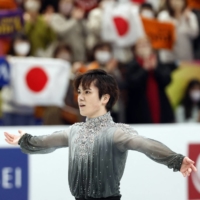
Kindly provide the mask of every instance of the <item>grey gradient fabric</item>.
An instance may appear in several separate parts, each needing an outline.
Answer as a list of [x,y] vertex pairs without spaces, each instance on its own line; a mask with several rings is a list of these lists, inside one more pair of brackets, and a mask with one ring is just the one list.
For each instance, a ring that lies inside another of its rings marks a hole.
[[151,159],[161,164],[163,164],[176,171],[180,170],[180,169],[184,156],[176,153],[160,142],[141,136],[129,125],[118,123],[114,123],[109,112],[104,115],[96,118],[86,119],[86,122],[81,123],[77,123],[64,130],[56,132],[50,135],[42,136],[33,136],[29,134],[26,134],[20,139],[19,144],[24,153],[33,154],[40,154],[52,152],[58,148],[69,147],[69,165],[68,178],[71,194],[77,198],[104,198],[112,196],[120,196],[120,192],[119,185],[124,171],[128,150],[134,150],[143,153]]

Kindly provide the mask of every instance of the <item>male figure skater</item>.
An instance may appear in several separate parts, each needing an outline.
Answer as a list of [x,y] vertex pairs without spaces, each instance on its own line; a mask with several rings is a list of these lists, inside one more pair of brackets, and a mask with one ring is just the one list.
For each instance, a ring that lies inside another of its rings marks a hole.
[[143,153],[153,160],[157,162],[165,165],[169,168],[173,168],[174,171],[180,171],[185,177],[190,175],[191,171],[197,171],[193,161],[188,158],[174,152],[160,142],[140,136],[129,125],[118,123],[114,123],[110,114],[110,110],[118,98],[119,91],[115,79],[102,70],[98,69],[89,71],[84,74],[80,75],[75,79],[74,86],[78,93],[78,102],[81,115],[86,116],[86,121],[82,123],[76,123],[65,130],[56,132],[50,135],[44,136],[35,136],[19,131],[19,136],[5,132],[6,141],[10,144],[15,145],[19,144],[24,153],[33,154],[38,154],[49,153],[58,148],[65,147],[69,147],[69,166],[68,179],[71,192],[76,200],[83,200],[87,199],[92,200],[96,199],[101,200],[109,199],[110,200],[120,200],[121,196],[119,188],[119,184],[124,170],[128,150],[135,150]]

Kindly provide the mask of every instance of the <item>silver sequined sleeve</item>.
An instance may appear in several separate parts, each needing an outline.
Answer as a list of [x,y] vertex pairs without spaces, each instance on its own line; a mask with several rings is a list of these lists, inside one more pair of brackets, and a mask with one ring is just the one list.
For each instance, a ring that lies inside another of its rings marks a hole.
[[20,145],[22,152],[30,154],[41,154],[50,153],[56,150],[57,148],[68,147],[68,136],[70,127],[67,130],[57,131],[49,135],[37,136],[33,136],[29,134],[26,133],[26,134],[22,136],[18,143]]
[[118,128],[114,135],[114,142],[116,146],[119,150],[123,152],[127,150],[135,150],[139,152],[143,153],[151,159],[161,164],[163,164],[169,167],[169,168],[173,168],[174,171],[180,171],[180,170],[184,156],[180,154],[178,154],[174,152],[161,142],[138,135],[136,131],[135,131],[129,126],[124,127],[126,128]]

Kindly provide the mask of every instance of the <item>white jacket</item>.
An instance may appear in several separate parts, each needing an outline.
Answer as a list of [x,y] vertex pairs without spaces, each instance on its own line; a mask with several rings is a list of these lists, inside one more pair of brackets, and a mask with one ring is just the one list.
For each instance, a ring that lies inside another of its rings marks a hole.
[[193,12],[189,12],[189,20],[187,21],[185,16],[183,14],[179,20],[178,20],[174,18],[169,15],[168,11],[161,11],[158,16],[158,20],[168,22],[170,22],[174,24],[176,28],[176,41],[174,45],[174,47],[172,51],[166,50],[160,50],[160,53],[159,51],[161,61],[165,62],[176,61],[182,61],[187,60],[185,61],[193,60],[193,54],[192,39],[196,38],[198,36],[199,32],[198,21],[196,16]]

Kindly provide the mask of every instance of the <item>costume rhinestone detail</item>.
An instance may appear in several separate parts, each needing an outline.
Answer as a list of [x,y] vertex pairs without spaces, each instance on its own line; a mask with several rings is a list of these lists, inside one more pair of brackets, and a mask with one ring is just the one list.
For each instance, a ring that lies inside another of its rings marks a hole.
[[87,118],[85,123],[79,123],[75,124],[82,127],[81,128],[78,132],[77,135],[78,135],[74,142],[75,143],[78,145],[78,152],[77,156],[80,158],[82,158],[86,156],[92,152],[91,150],[93,147],[93,145],[97,135],[104,129],[108,127],[114,126],[116,124],[112,121],[112,117],[111,117],[109,112],[104,115],[96,118],[92,118],[92,119]]

